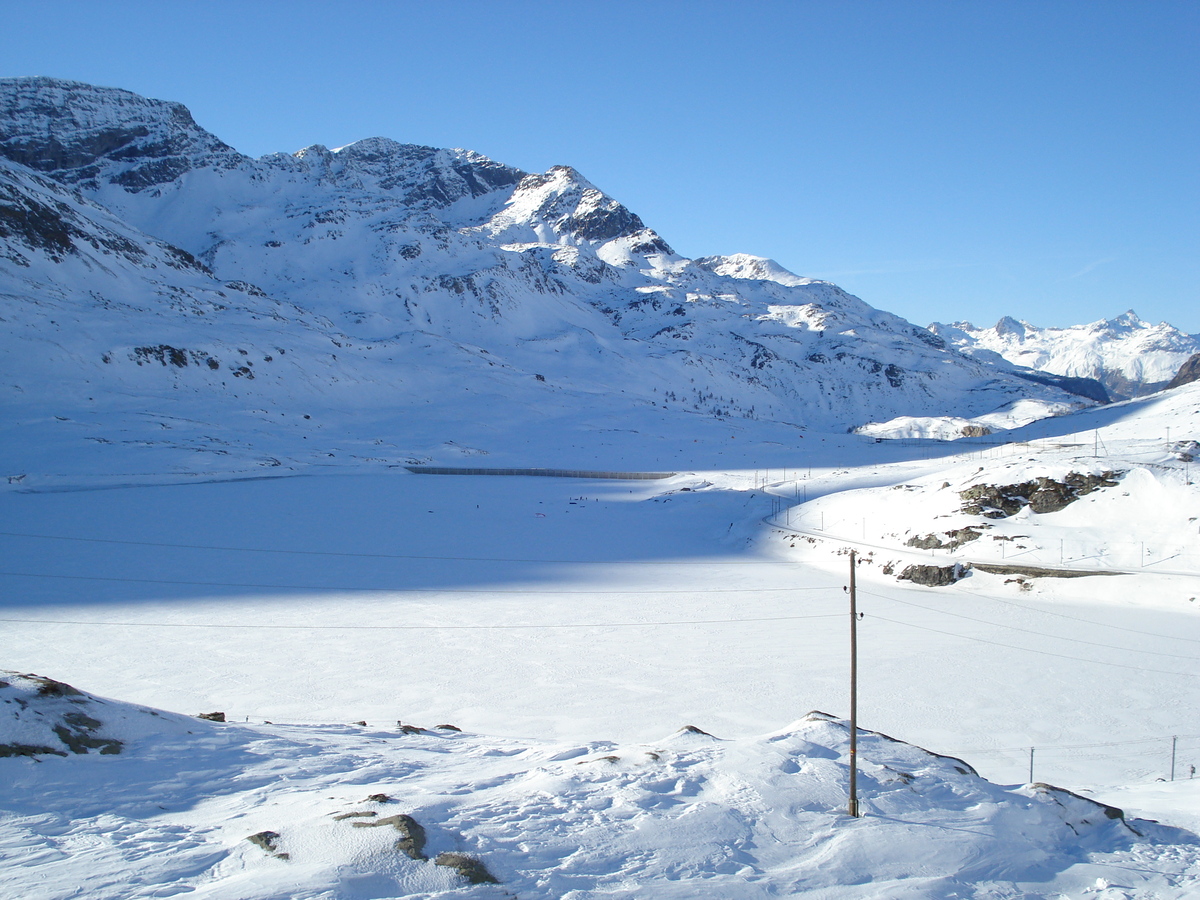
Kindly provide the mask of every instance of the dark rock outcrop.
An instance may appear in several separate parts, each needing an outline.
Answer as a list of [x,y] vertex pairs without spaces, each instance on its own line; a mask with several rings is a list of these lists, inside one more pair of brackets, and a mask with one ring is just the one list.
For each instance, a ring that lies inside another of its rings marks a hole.
[[1200,381],[1200,353],[1197,353],[1188,359],[1181,367],[1175,376],[1166,386],[1167,389],[1173,389],[1196,381]]
[[1011,373],[1030,382],[1055,387],[1072,394],[1104,404],[1111,402],[1109,393],[1102,382],[1093,378],[1066,376],[1014,367]]
[[270,830],[257,833],[246,838],[246,840],[262,849],[269,854],[279,859],[284,860],[289,859],[289,854],[278,851],[278,843],[281,837],[279,833]]
[[35,757],[45,754],[63,756],[74,754],[84,755],[95,749],[102,755],[120,754],[125,746],[122,740],[102,735],[106,723],[88,712],[102,713],[103,702],[65,683],[44,676],[13,672],[0,681],[0,712],[6,719],[10,716],[19,723],[23,720],[29,723],[33,730],[25,734],[39,734],[39,739],[45,742],[51,732],[59,744],[18,741],[0,744],[0,757]]
[[978,539],[982,533],[982,529],[989,526],[969,526],[944,532],[948,539],[945,543],[937,534],[918,535],[911,538],[906,542],[906,546],[922,549],[942,549],[953,550],[965,543]]
[[103,167],[109,167],[111,179],[133,192],[168,182],[200,164],[230,169],[246,158],[197,125],[186,107],[179,103],[150,99],[128,91],[57,79],[40,77],[0,79],[0,155],[69,184],[95,183]]
[[404,853],[414,860],[423,860],[427,858],[423,852],[427,839],[425,830],[413,817],[403,814],[381,818],[366,822],[353,822],[355,828],[391,826],[401,835],[395,845],[396,849]]
[[940,566],[916,564],[907,566],[898,577],[898,580],[907,580],[920,585],[933,587],[953,584],[962,579],[970,571],[968,566],[957,563],[949,566]]
[[482,861],[461,853],[445,852],[438,855],[434,861],[436,865],[452,868],[467,879],[470,884],[498,884],[499,882],[488,870]]
[[1040,477],[1030,481],[1012,485],[975,485],[958,493],[963,501],[962,511],[970,515],[979,515],[989,518],[1005,518],[1016,514],[1027,506],[1035,513],[1046,513],[1059,511],[1077,499],[1102,487],[1113,487],[1123,472],[1107,471],[1099,475],[1070,472],[1062,482],[1046,477]]

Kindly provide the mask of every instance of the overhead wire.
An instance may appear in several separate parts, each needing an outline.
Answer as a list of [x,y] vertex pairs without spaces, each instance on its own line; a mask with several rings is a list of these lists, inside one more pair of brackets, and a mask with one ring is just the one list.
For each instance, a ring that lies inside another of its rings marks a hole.
[[1002,623],[997,623],[950,611],[925,606],[908,601],[871,592],[860,590],[859,593],[868,595],[937,614],[945,615],[994,627],[998,627],[1049,638],[1055,640],[1127,652],[1148,653],[1156,656],[1183,659],[1200,662],[1200,657],[1175,654],[1154,650],[1141,650],[1057,635]]
[[730,566],[801,565],[798,561],[782,560],[716,560],[699,562],[692,560],[611,560],[454,556],[309,550],[203,545],[79,537],[0,531],[0,536],[61,541],[150,547],[172,549],[206,550],[210,551],[340,557],[444,561],[534,563],[585,565],[679,565],[681,561],[693,564]]
[[252,583],[133,578],[91,575],[75,575],[0,571],[0,576],[97,581],[142,584],[155,584],[212,587],[260,588],[286,590],[392,593],[482,594],[555,595],[692,594],[723,594],[833,590],[830,586],[765,588],[756,587],[729,588],[626,590],[559,590],[451,588],[383,587],[357,587]]
[[1153,669],[1103,660],[1095,660],[1029,648],[941,630],[888,618],[877,614],[869,614],[872,618],[898,625],[948,636],[1025,652],[1068,660],[1155,674],[1164,674],[1185,677],[1200,677],[1200,673],[1195,673]]
[[8,623],[124,627],[193,628],[263,630],[486,630],[657,627],[771,622],[832,618],[843,618],[843,613],[794,616],[758,617],[730,619],[654,621],[642,622],[465,624],[343,625],[232,623],[131,622],[42,619],[0,618],[0,622]]
[[[1075,621],[1099,627],[1108,628],[1128,633],[1164,639],[1168,639],[1193,643],[1200,643],[1200,638],[1193,638],[1145,631],[1121,625],[1115,625],[1032,606],[1018,603],[992,596],[986,596],[988,601],[1008,606],[1022,610]],[[977,596],[960,590],[955,593],[965,597]]]
[[[131,578],[0,571],[3,576],[147,584],[357,593],[410,593],[512,595],[591,595],[712,594],[830,590],[831,586],[814,587],[641,590],[561,590],[449,588],[383,588]],[[235,547],[74,537],[15,532],[0,532],[0,536],[93,543],[230,552],[267,553],[314,556],[455,561],[585,564],[618,564],[679,565],[679,561],[657,560],[613,561],[534,558],[445,556],[406,554],[380,554],[284,549]],[[868,591],[860,591],[865,594],[931,612],[955,617],[989,626],[1049,637],[1055,640],[1128,652],[1150,652],[1044,633],[933,608]],[[903,626],[1042,655],[1084,662],[1096,661],[949,632],[875,615],[878,619]],[[721,624],[745,621],[779,621],[828,616],[802,616],[731,620],[708,620],[694,624]],[[1194,677],[1191,673],[1172,672],[1106,661],[1105,665],[1138,671]],[[798,565],[788,561],[718,561],[709,565],[758,565],[769,564]],[[561,627],[622,627],[627,624],[655,624],[651,623],[609,623],[597,625],[573,625]],[[1159,652],[1155,655],[1196,661],[1200,658]],[[48,620],[2,619],[9,622],[40,622]],[[446,626],[386,626],[399,628],[450,627]],[[1021,609],[1025,607],[995,598],[989,598]],[[1077,618],[1049,611],[1042,612],[1070,619]],[[1135,632],[1156,637],[1170,637],[1146,632]],[[533,625],[504,627],[554,627]],[[485,628],[498,626],[456,626]],[[664,622],[658,624],[693,624]],[[74,624],[105,624],[81,622]]]

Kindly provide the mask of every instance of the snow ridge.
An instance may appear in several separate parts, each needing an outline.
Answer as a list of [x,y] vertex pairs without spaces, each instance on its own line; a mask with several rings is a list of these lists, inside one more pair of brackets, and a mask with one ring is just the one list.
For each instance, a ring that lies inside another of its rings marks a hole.
[[998,356],[1013,364],[1062,376],[1093,378],[1101,382],[1115,401],[1153,393],[1164,388],[1186,360],[1200,350],[1200,335],[1188,335],[1164,322],[1156,325],[1141,319],[1132,309],[1114,318],[1066,328],[1043,328],[1005,316],[992,328],[977,328],[967,321],[950,324],[932,323],[929,329],[960,350],[982,360],[993,360]]

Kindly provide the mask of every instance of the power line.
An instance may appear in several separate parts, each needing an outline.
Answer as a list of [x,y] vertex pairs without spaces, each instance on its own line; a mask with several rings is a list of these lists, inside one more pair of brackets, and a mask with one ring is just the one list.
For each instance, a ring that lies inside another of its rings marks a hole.
[[[1039,752],[1055,750],[1079,750],[1123,746],[1168,741],[1174,738],[1182,740],[1200,739],[1200,735],[1167,735],[1167,736],[1119,741],[1084,744],[1054,745],[1044,745],[1038,744],[1036,748]],[[960,752],[976,755],[994,753],[1025,752],[1029,751],[1029,745],[1020,747],[967,750]]]
[[[1200,639],[1144,631],[1124,626],[1105,623],[1014,602],[987,595],[986,600],[1026,611],[1062,618],[1095,626],[1113,629],[1128,633],[1200,644]],[[956,590],[959,595],[969,597],[979,596],[966,591]]]
[[118,627],[196,628],[267,630],[482,630],[659,627],[770,622],[833,618],[843,618],[839,613],[818,615],[763,617],[735,619],[635,622],[567,623],[500,624],[486,625],[312,625],[209,623],[114,622],[71,620],[0,618],[0,622],[28,624],[72,625]]
[[[179,549],[206,550],[212,551],[362,558],[451,561],[615,565],[678,565],[688,560],[612,560],[447,556],[282,549],[201,545],[76,537],[10,532],[4,531],[0,536],[49,540]],[[698,563],[704,565],[739,566],[783,565],[798,566],[801,562],[782,560],[718,560]]]
[[1094,660],[1070,656],[1049,651],[1038,650],[945,631],[896,620],[873,614],[873,618],[890,623],[944,635],[1015,650],[1069,660],[1156,674],[1165,674],[1186,677],[1200,677],[1200,673],[1178,672],[1152,669],[1107,661]]
[[871,592],[863,591],[864,594],[934,613],[950,616],[994,627],[1001,627],[1020,632],[1050,638],[1054,640],[1075,643],[1120,651],[1145,653],[1163,657],[1176,658],[1200,662],[1200,657],[1173,654],[1152,650],[1141,650],[1049,634],[1002,623],[995,623],[962,614],[929,607]]
[[123,583],[179,585],[188,586],[254,588],[315,591],[406,593],[552,595],[592,595],[713,594],[783,592],[824,590],[829,591],[834,589],[828,586],[799,588],[795,587],[766,588],[754,587],[718,589],[616,590],[553,590],[442,588],[384,588],[270,584],[110,577],[0,571],[0,576],[98,581]]

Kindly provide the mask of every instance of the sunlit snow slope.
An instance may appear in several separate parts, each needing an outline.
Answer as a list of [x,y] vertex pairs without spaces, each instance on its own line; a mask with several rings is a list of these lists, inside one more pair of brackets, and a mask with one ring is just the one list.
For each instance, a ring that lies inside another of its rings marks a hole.
[[[1094,892],[1114,871],[1139,897],[1184,898],[1196,885],[1192,836],[1045,784],[1000,787],[979,777],[969,765],[869,731],[860,736],[858,763],[869,816],[855,820],[843,813],[849,749],[846,723],[817,711],[774,733],[727,741],[690,727],[642,744],[576,744],[497,739],[440,726],[255,726],[198,721],[93,696],[50,678],[0,672],[0,709],[17,711],[0,722],[0,743],[25,730],[38,745],[2,743],[38,759],[0,759],[23,792],[0,791],[9,814],[0,819],[0,839],[24,852],[26,864],[5,874],[9,889],[26,898],[90,897],[127,898],[132,884],[149,896],[192,895],[233,900],[320,898],[685,897],[894,897],[1061,898]],[[79,744],[104,744],[99,756]]]
[[[792,427],[836,431],[901,415],[982,415],[1024,397],[1063,404],[1089,402],[961,356],[926,330],[871,307],[830,284],[793,276],[768,260],[744,255],[684,260],[634,214],[565,165],[530,175],[466,150],[440,150],[371,137],[333,152],[317,145],[295,153],[247,159],[195,124],[184,107],[108,88],[37,78],[0,80],[0,204],[0,297],[6,326],[2,397],[10,419],[34,427],[53,416],[105,424],[109,433],[59,435],[77,456],[87,436],[175,450],[148,457],[143,469],[252,471],[258,465],[300,468],[313,464],[310,428],[388,464],[446,458],[445,442],[494,453],[520,442],[522,431],[569,416],[578,431],[581,411],[593,421],[703,417],[709,427],[731,419],[765,420]],[[57,468],[99,471],[105,464],[93,444],[85,461],[65,461]],[[539,457],[535,447],[525,462],[564,461],[553,447]],[[164,414],[182,421],[170,436],[159,433]]]
[[1165,387],[1186,360],[1200,350],[1200,335],[1188,335],[1166,323],[1153,324],[1142,320],[1131,310],[1114,318],[1068,328],[1043,328],[1005,316],[992,328],[978,328],[964,321],[949,325],[934,323],[929,329],[953,346],[979,359],[993,361],[997,355],[1013,364],[1062,376],[1096,379],[1103,384],[1113,399],[1120,400],[1152,393]]

